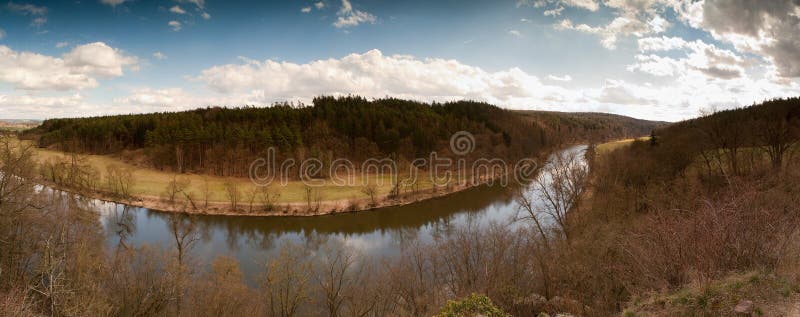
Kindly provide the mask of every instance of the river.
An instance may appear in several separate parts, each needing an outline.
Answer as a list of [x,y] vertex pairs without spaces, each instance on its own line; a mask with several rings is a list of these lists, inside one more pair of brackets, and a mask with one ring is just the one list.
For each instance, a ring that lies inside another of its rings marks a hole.
[[[281,245],[288,242],[303,245],[314,250],[321,250],[326,244],[335,243],[351,248],[368,257],[390,257],[398,255],[404,244],[413,241],[429,241],[457,227],[466,225],[485,226],[491,223],[517,225],[515,221],[519,207],[513,198],[511,189],[498,186],[482,186],[438,198],[403,206],[384,208],[372,211],[312,217],[271,217],[195,216],[200,238],[192,246],[191,253],[203,268],[218,256],[227,256],[237,259],[248,283],[254,286],[266,260],[277,252]],[[108,246],[113,248],[118,246],[122,239],[127,245],[140,246],[146,244],[170,248],[174,246],[169,219],[174,214],[109,202],[91,201],[100,214]],[[584,152],[586,145],[569,147],[563,151]]]

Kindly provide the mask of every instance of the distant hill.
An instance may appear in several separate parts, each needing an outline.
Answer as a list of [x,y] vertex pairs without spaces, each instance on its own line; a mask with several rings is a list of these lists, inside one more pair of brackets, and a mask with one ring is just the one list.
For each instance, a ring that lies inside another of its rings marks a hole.
[[474,148],[466,158],[471,159],[482,157],[512,159],[543,153],[565,142],[574,142],[598,133],[600,139],[643,135],[656,125],[625,117],[599,114],[570,114],[535,112],[514,112],[484,103],[467,101],[431,104],[395,99],[368,100],[360,97],[317,97],[310,106],[281,104],[266,108],[208,108],[179,112],[46,120],[42,125],[25,133],[23,137],[37,140],[39,146],[74,152],[101,154],[137,155],[136,159],[156,168],[206,173],[224,176],[245,176],[253,158],[262,157],[269,147],[277,149],[279,159],[292,158],[296,159],[319,158],[325,165],[341,157],[360,163],[369,158],[392,157],[400,161],[408,162],[436,151],[442,156],[450,156],[450,138],[455,132],[468,131],[474,136]]
[[555,132],[557,137],[569,143],[593,141],[598,142],[608,141],[616,139],[631,138],[650,135],[652,131],[658,127],[665,126],[669,122],[643,120],[625,116],[607,113],[579,112],[572,113],[566,112],[525,110],[527,111],[515,111],[527,119],[542,125]]
[[13,131],[19,131],[33,128],[41,124],[41,121],[34,120],[20,119],[0,119],[0,130]]

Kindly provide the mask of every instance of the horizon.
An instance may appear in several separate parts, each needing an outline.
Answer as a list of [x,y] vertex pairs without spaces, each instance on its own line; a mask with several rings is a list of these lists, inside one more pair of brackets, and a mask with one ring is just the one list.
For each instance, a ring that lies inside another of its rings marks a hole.
[[[7,121],[11,122],[18,121],[23,122],[27,121],[42,122],[55,119],[75,119],[112,116],[120,116],[143,115],[155,113],[172,113],[189,112],[199,110],[215,108],[230,109],[257,108],[267,108],[280,105],[284,105],[290,102],[276,102],[272,104],[264,106],[246,105],[236,106],[214,105],[176,110],[169,110],[149,112],[137,112],[109,114],[78,116],[57,117],[37,119],[23,118],[10,118],[0,117],[0,121]],[[512,111],[529,111],[559,113],[580,114],[605,114],[622,116],[638,120],[666,123],[676,123],[681,121],[663,121],[646,119],[608,112],[590,111],[568,111],[550,110],[528,109],[510,109],[490,104],[502,109]],[[433,105],[437,101],[429,102],[421,101],[410,99],[401,99],[401,100],[417,102],[425,104],[429,106]],[[450,102],[456,103],[459,102],[481,102],[483,101],[468,100],[459,100],[443,102],[442,104]],[[385,97],[383,98],[369,98],[368,101],[375,101],[385,99],[394,99],[391,97]],[[304,104],[295,104],[290,106],[296,107],[307,106],[313,106],[313,103]],[[698,117],[693,117],[681,120],[690,120]],[[326,97],[326,94],[313,97]],[[753,105],[747,105],[742,107],[748,107]]]
[[[791,1],[739,3],[721,1],[655,0],[633,2],[612,0],[418,1],[399,3],[371,0],[271,1],[141,0],[95,0],[74,2],[46,1],[0,1],[0,117],[32,120],[188,110],[210,106],[268,106],[277,102],[308,102],[316,95],[357,95],[367,98],[391,97],[428,102],[475,100],[514,110],[611,113],[646,120],[673,122],[693,118],[705,112],[748,106],[771,98],[800,96],[800,49],[791,43],[799,41],[800,6]],[[748,19],[740,19],[740,12],[749,12]]]

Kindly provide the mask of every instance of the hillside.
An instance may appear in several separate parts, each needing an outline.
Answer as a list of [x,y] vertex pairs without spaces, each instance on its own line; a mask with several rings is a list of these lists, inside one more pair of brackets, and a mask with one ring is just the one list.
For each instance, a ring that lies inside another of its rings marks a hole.
[[468,131],[475,137],[474,149],[468,158],[491,157],[511,159],[543,153],[562,143],[588,139],[593,135],[600,139],[647,134],[656,124],[625,117],[597,114],[527,113],[523,116],[485,103],[464,101],[440,104],[430,104],[394,99],[367,100],[359,97],[319,97],[309,106],[278,105],[268,108],[209,108],[180,112],[47,120],[40,126],[25,133],[24,138],[36,140],[40,147],[87,154],[118,155],[127,160],[162,170],[204,173],[220,176],[245,176],[250,162],[257,157],[263,157],[268,148],[275,148],[279,159],[292,158],[296,159],[317,158],[327,164],[338,158],[346,158],[358,163],[370,158],[392,157],[406,163],[435,151],[441,156],[450,156],[450,136],[459,131]]
[[797,304],[800,280],[797,234],[800,223],[800,185],[800,162],[796,154],[800,137],[800,98],[772,100],[748,107],[723,111],[657,128],[653,138],[633,140],[626,145],[606,146],[592,161],[592,190],[583,200],[581,212],[570,214],[568,247],[560,248],[552,267],[581,268],[554,272],[550,277],[563,283],[557,292],[594,308],[600,316],[618,313],[628,306],[625,316],[708,316],[729,315],[737,304],[749,301],[765,315],[785,315],[790,302]]
[[549,111],[515,111],[528,120],[544,126],[555,133],[559,139],[569,143],[584,142],[600,142],[612,140],[638,137],[648,135],[656,128],[668,124],[667,122],[643,120],[614,114],[604,113],[578,112],[574,113]]

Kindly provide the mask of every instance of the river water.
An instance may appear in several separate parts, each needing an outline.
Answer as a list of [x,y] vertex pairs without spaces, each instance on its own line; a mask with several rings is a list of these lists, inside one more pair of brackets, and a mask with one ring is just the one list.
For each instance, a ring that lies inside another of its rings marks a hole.
[[[329,243],[336,243],[355,250],[365,256],[390,258],[398,254],[404,244],[413,241],[427,242],[457,227],[466,225],[485,226],[492,223],[514,225],[518,210],[510,188],[482,186],[443,197],[404,206],[390,207],[372,211],[312,217],[249,217],[227,216],[195,216],[199,239],[192,245],[191,254],[203,268],[218,256],[227,256],[237,259],[248,283],[255,284],[266,260],[277,252],[282,244],[289,242],[305,246],[314,250],[320,250]],[[119,246],[121,239],[126,245],[139,246],[146,244],[170,249],[175,246],[169,219],[173,214],[110,202],[92,201],[100,215],[108,246],[113,248]],[[582,153],[586,146],[575,146],[562,150]]]

